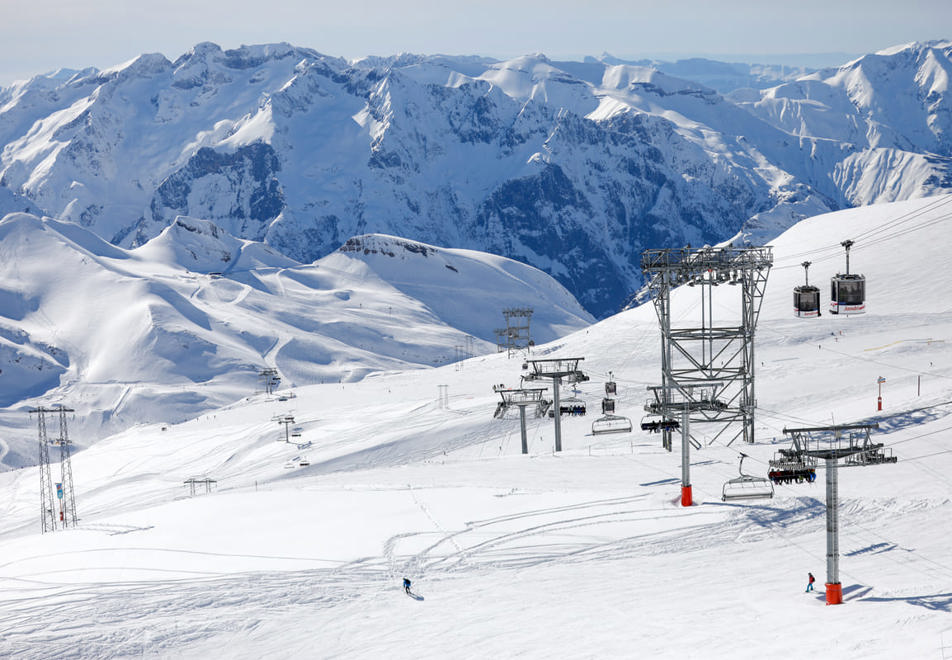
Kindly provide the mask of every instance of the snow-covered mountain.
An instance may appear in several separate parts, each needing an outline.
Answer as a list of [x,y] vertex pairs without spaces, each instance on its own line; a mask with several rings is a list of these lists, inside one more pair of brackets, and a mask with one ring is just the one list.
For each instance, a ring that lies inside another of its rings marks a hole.
[[[842,211],[805,220],[778,237],[756,333],[757,384],[756,445],[726,445],[701,424],[691,426],[703,445],[689,456],[694,506],[680,507],[681,455],[661,449],[659,436],[638,430],[647,391],[660,377],[660,334],[652,305],[629,310],[535,349],[542,355],[579,358],[591,381],[576,384],[590,414],[562,419],[563,452],[553,456],[553,421],[529,416],[529,456],[522,456],[518,418],[496,419],[494,384],[518,385],[522,360],[493,353],[439,368],[396,371],[341,385],[335,382],[297,388],[297,398],[284,402],[257,395],[177,425],[144,424],[105,439],[72,457],[78,526],[40,534],[39,475],[34,467],[0,473],[0,656],[15,658],[453,658],[706,658],[738,660],[815,656],[859,660],[943,657],[952,645],[952,568],[947,556],[952,527],[952,339],[952,303],[947,253],[952,237],[952,195]],[[825,606],[826,492],[822,466],[814,483],[777,484],[773,500],[721,501],[723,484],[737,475],[741,451],[744,473],[764,477],[777,450],[791,447],[783,428],[878,422],[871,441],[884,444],[898,463],[838,470],[839,577],[845,603]],[[802,282],[804,258],[826,305],[828,278],[843,269],[842,239],[855,238],[851,269],[868,277],[866,315],[793,318],[790,291]],[[336,257],[357,258],[382,272],[420,253],[385,238],[362,238]],[[590,429],[610,371],[617,385],[616,412],[635,421],[634,432],[594,437]],[[673,302],[688,315],[702,313],[696,287],[672,291]],[[468,262],[425,250],[430,275]],[[289,445],[274,417],[293,413],[301,436]],[[234,298],[207,285],[199,299]],[[817,593],[804,593],[808,570],[818,578]],[[403,594],[401,578],[411,578],[415,599]],[[882,376],[883,411],[877,411],[877,380]],[[210,479],[193,494],[185,480]],[[290,288],[295,271],[290,267],[281,281]],[[123,261],[131,272],[137,251]]]
[[350,62],[282,43],[226,50],[205,42],[173,61],[153,53],[105,71],[58,72],[0,90],[0,185],[32,201],[44,214],[84,226],[125,249],[147,243],[181,215],[209,220],[235,237],[264,242],[290,258],[306,263],[331,253],[353,235],[383,233],[440,245],[491,252],[531,264],[556,277],[596,317],[611,314],[642,283],[637,259],[645,246],[717,243],[745,230],[752,241],[766,240],[802,218],[841,207],[921,196],[950,187],[946,73],[950,67],[950,46],[946,43],[911,44],[764,91],[735,91],[728,99],[709,87],[644,66],[606,61],[554,62],[539,54],[496,63],[482,58],[407,55]]
[[495,351],[494,329],[505,325],[504,307],[533,307],[531,331],[535,341],[547,342],[594,321],[564,288],[539,270],[505,258],[466,250],[445,249],[380,234],[353,238],[339,250],[311,264],[300,264],[261,243],[236,238],[206,220],[179,217],[154,238],[134,250],[117,247],[75,224],[14,212],[0,221],[0,406],[10,412],[0,420],[7,433],[0,449],[0,464],[17,465],[37,460],[32,455],[27,404],[64,402],[76,409],[81,420],[80,445],[115,430],[144,422],[179,421],[255,393],[261,368],[276,368],[286,387],[325,382],[350,383],[374,372],[435,366],[465,357],[455,347],[480,354]]

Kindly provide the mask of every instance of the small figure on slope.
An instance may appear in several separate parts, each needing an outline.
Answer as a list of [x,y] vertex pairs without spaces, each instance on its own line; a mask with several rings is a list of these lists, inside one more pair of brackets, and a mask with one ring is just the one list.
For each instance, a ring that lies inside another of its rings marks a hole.
[[808,584],[805,592],[809,592],[814,590],[814,585],[815,579],[811,572],[810,574],[808,571]]
[[403,586],[405,591],[409,596],[411,587],[411,582],[407,577],[403,578]]

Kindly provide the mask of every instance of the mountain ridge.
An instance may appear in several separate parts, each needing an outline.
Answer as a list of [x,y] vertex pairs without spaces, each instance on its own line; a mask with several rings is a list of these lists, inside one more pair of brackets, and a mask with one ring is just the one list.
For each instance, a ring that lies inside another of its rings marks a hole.
[[[945,111],[950,102],[944,82],[952,53],[944,41],[915,44],[867,56],[768,89],[728,95],[652,68],[622,63],[561,63],[537,54],[500,62],[473,57],[405,55],[349,61],[283,43],[224,50],[206,41],[172,61],[161,55],[145,55],[110,70],[35,80],[0,91],[0,186],[30,201],[44,214],[86,226],[111,242],[128,248],[146,243],[181,215],[209,220],[237,237],[263,241],[297,261],[308,262],[333,252],[351,236],[380,232],[430,243],[491,252],[532,264],[554,275],[598,318],[611,314],[642,284],[638,255],[647,246],[714,243],[730,239],[764,242],[804,217],[836,209],[927,195],[952,187],[952,155]],[[866,79],[865,96],[853,89]]]

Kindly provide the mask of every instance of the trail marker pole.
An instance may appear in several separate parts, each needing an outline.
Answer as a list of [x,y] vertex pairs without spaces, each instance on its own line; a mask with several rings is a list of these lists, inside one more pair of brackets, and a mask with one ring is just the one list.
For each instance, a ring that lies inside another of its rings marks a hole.
[[878,387],[877,408],[878,412],[882,410],[882,399],[881,392],[882,384],[887,380],[883,377],[878,377],[877,381]]

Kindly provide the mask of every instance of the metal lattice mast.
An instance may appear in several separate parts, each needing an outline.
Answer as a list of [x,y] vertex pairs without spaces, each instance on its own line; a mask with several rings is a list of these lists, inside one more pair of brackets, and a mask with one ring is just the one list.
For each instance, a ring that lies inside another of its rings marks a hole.
[[[739,422],[742,427],[727,441],[728,446],[739,437],[751,444],[754,440],[754,416],[755,400],[754,377],[754,338],[756,325],[773,257],[769,247],[726,247],[719,248],[646,250],[642,255],[642,266],[659,321],[662,337],[662,417],[676,420],[675,410],[670,409],[671,393],[677,391],[691,399],[689,386],[719,383],[712,397],[724,403],[722,408],[692,410],[691,422],[719,422],[723,426],[714,436],[715,440],[733,424]],[[700,287],[700,326],[674,327],[671,305],[671,289],[686,284],[691,287]],[[714,318],[714,288],[723,284],[740,286],[740,317],[736,325],[716,325]],[[673,428],[664,428],[662,445],[671,451]]]
[[[873,465],[897,462],[895,457],[885,450],[883,443],[871,443],[869,436],[870,429],[878,429],[878,424],[863,424],[857,425],[785,429],[784,433],[793,436],[793,448],[785,453],[788,458],[803,464],[808,460],[824,459],[826,470],[826,553],[827,563],[826,604],[842,604],[842,586],[839,579],[838,506],[838,474],[841,459],[844,467]],[[848,436],[844,441],[844,432]]]
[[[496,330],[499,334],[504,333],[505,339],[505,347],[507,351],[508,357],[512,357],[513,353],[529,348],[532,344],[530,329],[530,325],[533,308],[505,308],[502,312],[506,320],[506,330]],[[518,319],[525,319],[520,323]]]
[[71,463],[71,454],[70,441],[68,435],[66,413],[75,411],[72,409],[60,406],[59,410],[60,436],[58,442],[60,449],[61,474],[63,494],[61,507],[63,527],[76,526],[78,521],[76,511],[73,478]]
[[49,531],[54,531],[56,527],[55,523],[53,489],[50,470],[49,442],[47,435],[45,415],[47,409],[41,407],[30,411],[36,413],[38,422],[39,456],[41,526],[42,533]]

